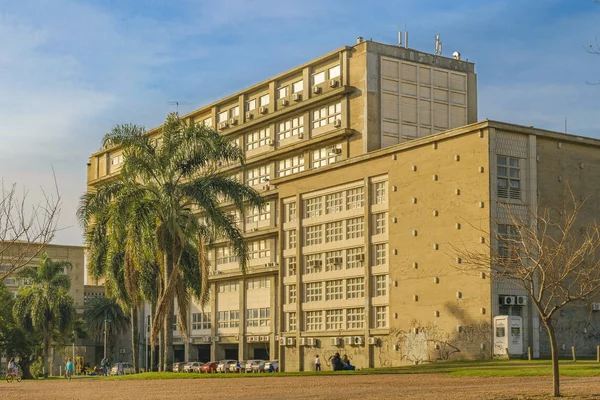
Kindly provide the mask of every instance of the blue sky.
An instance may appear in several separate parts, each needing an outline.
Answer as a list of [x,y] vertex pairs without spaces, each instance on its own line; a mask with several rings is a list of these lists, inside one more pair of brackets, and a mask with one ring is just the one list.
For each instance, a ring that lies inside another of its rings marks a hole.
[[410,47],[431,53],[436,32],[441,34],[445,56],[456,50],[475,64],[478,77],[479,120],[487,118],[562,131],[567,116],[570,133],[600,138],[600,125],[596,117],[600,94],[600,86],[590,86],[586,82],[600,82],[600,57],[587,54],[586,47],[600,36],[600,5],[591,0],[468,0],[456,2],[437,0],[372,1],[342,0],[315,1],[255,0],[147,0],[143,2],[107,0],[72,1],[66,0],[0,0],[0,176],[6,183],[17,182],[35,200],[40,187],[50,189],[53,165],[64,200],[57,243],[80,244],[81,234],[74,215],[79,197],[85,190],[87,156],[99,148],[101,137],[116,123],[132,122],[149,128],[158,125],[172,108],[170,100],[185,102],[179,112],[187,112],[337,48],[353,44],[358,36],[386,43],[396,43],[398,26],[406,24],[410,33]]

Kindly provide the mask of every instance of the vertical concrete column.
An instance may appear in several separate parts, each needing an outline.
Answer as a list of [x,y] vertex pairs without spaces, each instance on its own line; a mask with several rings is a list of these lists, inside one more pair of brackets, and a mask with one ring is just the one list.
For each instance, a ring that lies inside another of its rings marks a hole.
[[304,214],[302,198],[299,193],[296,196],[296,219],[297,233],[296,260],[297,264],[296,279],[296,289],[297,293],[296,308],[296,345],[298,357],[298,361],[297,370],[302,372],[304,363],[304,348],[299,346],[300,342],[300,334],[304,326],[304,319],[302,311],[302,304],[304,300],[303,281],[304,261],[303,259],[302,246],[304,246],[304,230],[302,226],[302,222]]
[[[283,256],[284,246],[283,247],[284,239],[283,226],[286,221],[285,218],[285,207],[282,199],[278,197],[274,203],[277,207],[276,212],[271,215],[276,215],[278,219],[275,223],[279,225],[278,236],[279,240],[276,242],[280,244],[279,252],[277,259],[279,272],[275,280],[278,285],[272,290],[276,292],[276,305],[274,309],[272,309],[272,320],[275,336],[279,335],[281,338],[285,329],[285,314],[283,311],[284,297],[284,291],[283,278],[285,269],[285,265]],[[277,355],[280,363],[280,371],[285,371],[285,347],[276,342]]]
[[[527,200],[531,209],[532,213],[537,214],[538,208],[537,185],[538,187],[537,176],[537,143],[535,135],[529,135],[529,141],[528,145],[529,149],[527,163],[528,175]],[[538,313],[534,306],[529,302],[528,312],[529,314],[528,323],[531,334],[530,335],[530,341],[533,352],[533,358],[539,358],[540,354],[540,322],[538,317]],[[533,220],[529,222],[533,225],[537,222]]]
[[276,81],[272,81],[270,82],[269,83],[269,95],[270,103],[268,111],[271,113],[277,111],[279,105],[278,104],[276,96]]
[[239,114],[237,118],[238,118],[238,126],[242,124],[245,120],[245,106],[246,96],[245,94],[241,94],[238,99]]
[[364,192],[364,225],[365,265],[365,303],[365,325],[364,329],[365,351],[365,365],[371,368],[372,367],[371,362],[372,358],[371,354],[373,350],[371,346],[368,344],[369,330],[371,326],[371,265],[372,261],[371,242],[372,229],[371,212],[372,195],[371,190],[371,183],[369,178],[365,178],[364,183],[365,187]]
[[215,106],[214,105],[211,109],[211,115],[210,113],[213,127],[215,130],[218,128],[217,117],[217,107]]
[[311,75],[311,71],[310,67],[305,67],[302,72],[303,76],[303,99],[308,99],[312,97],[311,78],[310,80]]
[[269,353],[272,360],[277,359],[278,353],[278,349],[279,343],[275,341],[276,331],[276,322],[277,320],[275,310],[279,308],[277,308],[277,275],[272,275],[268,278],[270,282],[270,320],[271,332],[269,336]]
[[239,316],[240,326],[239,324],[238,359],[241,360],[246,360],[248,356],[245,331],[246,331],[246,279],[242,277],[240,278],[239,305]]
[[[217,293],[216,286],[215,282],[210,282],[210,289],[211,295],[209,301],[211,305],[211,339],[218,335],[218,324],[217,320],[218,310]],[[210,359],[212,360],[216,360],[216,347],[217,345],[214,340],[211,340]],[[217,259],[213,258],[215,260]]]

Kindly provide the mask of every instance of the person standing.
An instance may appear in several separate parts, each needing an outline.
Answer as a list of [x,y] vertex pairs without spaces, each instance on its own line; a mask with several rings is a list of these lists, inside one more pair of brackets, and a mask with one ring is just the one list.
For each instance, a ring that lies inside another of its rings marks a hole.
[[320,359],[318,355],[316,355],[315,360],[315,371],[321,371],[321,363]]
[[70,380],[74,372],[74,365],[70,357],[69,359],[68,357],[67,362],[65,368],[66,377]]
[[101,365],[102,371],[104,376],[107,376],[107,358],[103,358],[101,361]]

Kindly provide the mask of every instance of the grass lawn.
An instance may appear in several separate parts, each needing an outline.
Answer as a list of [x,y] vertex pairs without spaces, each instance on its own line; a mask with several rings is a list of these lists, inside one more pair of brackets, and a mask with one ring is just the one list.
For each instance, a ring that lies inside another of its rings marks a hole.
[[[174,373],[165,372],[147,373],[117,377],[101,377],[97,379],[140,380],[167,379],[228,379],[242,377],[269,377],[292,376],[337,375],[355,374],[366,375],[395,374],[444,374],[449,376],[466,377],[507,377],[530,376],[552,376],[551,360],[537,360],[533,361],[517,360],[498,360],[496,361],[454,361],[423,364],[415,366],[411,365],[389,368],[365,369],[358,371],[327,371],[315,372],[311,371],[282,373],[220,374]],[[563,360],[560,363],[560,376],[581,377],[600,376],[600,363],[589,360],[582,360],[575,362]]]

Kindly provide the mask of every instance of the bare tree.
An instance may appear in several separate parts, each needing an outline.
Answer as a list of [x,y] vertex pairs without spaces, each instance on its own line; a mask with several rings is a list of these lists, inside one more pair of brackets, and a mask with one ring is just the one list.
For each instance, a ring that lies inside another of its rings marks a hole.
[[54,193],[50,194],[42,190],[42,200],[36,204],[30,204],[28,200],[28,192],[24,191],[22,195],[18,195],[16,183],[6,187],[3,180],[0,184],[0,281],[31,263],[40,253],[45,246],[53,239],[56,232],[61,203],[61,199],[55,176],[54,179]]
[[570,304],[588,305],[600,293],[600,227],[597,221],[585,218],[583,214],[585,201],[577,201],[571,190],[567,188],[557,206],[540,206],[537,211],[522,205],[514,206],[507,204],[500,204],[504,211],[504,221],[495,221],[494,234],[489,234],[489,239],[479,250],[455,249],[458,256],[462,258],[461,268],[466,272],[489,273],[492,280],[502,280],[509,281],[525,290],[538,312],[549,338],[551,349],[553,376],[553,393],[555,397],[560,395],[557,339],[552,321],[558,310]]

